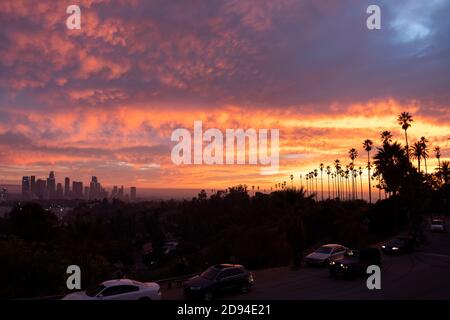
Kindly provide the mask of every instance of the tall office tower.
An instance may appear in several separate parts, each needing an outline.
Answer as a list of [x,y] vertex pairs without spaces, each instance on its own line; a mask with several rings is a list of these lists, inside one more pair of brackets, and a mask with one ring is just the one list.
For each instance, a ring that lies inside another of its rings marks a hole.
[[118,187],[116,186],[114,186],[111,194],[111,198],[117,198],[118,194]]
[[118,193],[118,197],[119,199],[123,199],[124,195],[124,189],[123,185],[122,185],[119,190]]
[[0,188],[0,202],[6,202],[7,198],[7,190],[6,188],[2,188],[1,190]]
[[30,190],[32,194],[36,194],[36,177],[34,176],[29,177],[31,178],[30,183],[31,183],[30,186]]
[[83,183],[81,182],[73,181],[72,186],[72,197],[76,199],[82,199],[83,197]]
[[57,184],[56,193],[56,198],[59,199],[63,199],[64,195],[63,187],[61,183],[59,183]]
[[89,199],[90,197],[90,188],[86,186],[85,188],[84,186],[84,197],[85,199]]
[[131,187],[130,190],[130,199],[131,201],[135,201],[136,199],[137,191],[136,187]]
[[44,199],[46,198],[47,190],[46,185],[46,181],[41,179],[38,179],[36,183],[36,194],[40,199]]
[[56,189],[56,184],[55,175],[53,171],[51,171],[48,178],[47,179],[47,187],[50,199],[55,197]]
[[70,179],[69,177],[65,177],[64,193],[64,197],[67,198],[71,197],[70,196]]
[[92,177],[89,188],[89,199],[95,199],[99,198],[100,192],[100,184],[99,186],[98,180],[96,176],[92,176]]
[[30,190],[30,178],[27,176],[23,176],[22,181],[22,197],[27,198],[29,196]]

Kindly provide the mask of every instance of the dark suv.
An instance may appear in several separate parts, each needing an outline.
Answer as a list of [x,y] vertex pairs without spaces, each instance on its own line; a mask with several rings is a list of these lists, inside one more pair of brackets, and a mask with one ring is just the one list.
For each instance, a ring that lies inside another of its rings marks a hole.
[[185,296],[188,298],[201,298],[207,300],[211,300],[215,296],[226,291],[236,290],[244,293],[249,291],[253,284],[253,278],[252,273],[245,269],[242,265],[226,264],[219,264],[221,265],[216,265],[209,268],[200,275],[190,278],[183,284]]
[[349,250],[345,253],[344,257],[331,262],[329,266],[329,270],[331,275],[337,277],[351,277],[359,275],[365,274],[368,266],[373,265],[378,265],[381,269],[381,256],[380,251],[376,248],[367,248],[362,250]]

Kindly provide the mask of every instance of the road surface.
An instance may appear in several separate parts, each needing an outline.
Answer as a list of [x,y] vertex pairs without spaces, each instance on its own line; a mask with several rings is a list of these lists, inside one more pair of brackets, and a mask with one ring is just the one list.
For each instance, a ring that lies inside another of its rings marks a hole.
[[[304,268],[294,271],[287,267],[254,271],[255,285],[248,294],[235,294],[224,296],[218,299],[235,300],[247,299],[276,300],[343,299],[450,299],[450,233],[429,233],[427,242],[416,253],[398,256],[383,255],[383,267],[381,271],[381,290],[367,290],[365,278],[351,280],[335,279],[329,276],[328,270],[323,268]],[[184,299],[181,287],[163,291],[163,298],[172,300]]]

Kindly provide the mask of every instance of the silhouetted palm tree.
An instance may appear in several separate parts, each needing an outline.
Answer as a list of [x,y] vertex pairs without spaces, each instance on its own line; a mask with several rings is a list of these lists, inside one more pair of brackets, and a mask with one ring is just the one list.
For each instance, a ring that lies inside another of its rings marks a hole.
[[363,194],[363,187],[362,176],[363,172],[362,167],[359,167],[359,172],[358,172],[360,177],[360,181],[361,193],[361,199],[364,199]]
[[313,174],[315,178],[315,185],[316,197],[316,201],[318,201],[318,184],[317,180],[318,174],[318,170],[316,169],[315,168]]
[[353,148],[349,150],[349,156],[351,160],[350,169],[352,172],[352,194],[353,200],[355,197],[355,185],[353,177],[354,163],[355,159],[357,158],[358,154],[357,150],[354,148]]
[[439,146],[438,146],[434,148],[436,159],[437,157],[438,163],[438,170],[440,170],[440,165],[441,151]]
[[303,189],[302,176],[302,174],[299,175],[300,179],[300,188]]
[[420,162],[423,153],[422,148],[423,150],[423,146],[422,143],[418,141],[414,143],[411,149],[412,149],[412,157],[418,160],[418,171],[421,172],[421,160]]
[[370,152],[372,149],[373,143],[370,139],[366,139],[363,143],[363,146],[365,150],[368,154],[368,166],[367,164],[368,172],[369,190],[369,203],[371,203],[371,181],[370,170],[371,166],[370,159]]
[[420,139],[420,141],[422,145],[422,158],[424,159],[425,169],[425,174],[427,174],[427,159],[429,156],[428,149],[428,145],[427,145],[429,141],[423,136]]
[[335,177],[335,173],[332,173],[331,175],[332,181],[332,185],[333,199],[336,199],[336,190]]
[[440,170],[440,174],[441,176],[444,181],[445,185],[449,185],[450,181],[450,162],[448,161],[443,161]]
[[309,174],[307,174],[305,175],[306,185],[306,194],[308,194],[309,190]]
[[381,134],[381,140],[382,144],[388,144],[392,142],[392,133],[389,131],[383,131]]
[[407,129],[411,126],[411,122],[413,122],[413,119],[411,115],[407,112],[402,112],[398,117],[398,124],[401,125],[403,130],[404,130],[405,134],[406,147],[408,162],[409,160],[409,146],[408,142]]
[[321,197],[322,201],[324,200],[323,195],[323,173],[324,165],[322,162],[319,167],[320,168],[321,176]]
[[336,170],[336,179],[337,193],[337,197],[335,198],[340,198],[340,187],[339,183],[340,169],[341,167],[339,158],[334,161],[334,165]]
[[326,167],[326,171],[328,178],[328,199],[332,198],[331,197],[330,190],[330,181],[331,167],[329,166]]
[[292,174],[290,175],[291,185],[292,190],[293,188],[293,183],[294,175]]

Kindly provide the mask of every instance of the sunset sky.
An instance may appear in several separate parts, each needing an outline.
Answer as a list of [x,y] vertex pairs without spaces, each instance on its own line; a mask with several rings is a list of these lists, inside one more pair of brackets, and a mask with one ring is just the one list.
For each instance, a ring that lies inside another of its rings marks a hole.
[[[87,182],[91,175],[97,175],[104,185],[122,184],[153,188],[221,188],[242,183],[268,188],[294,174],[306,173],[323,162],[326,166],[339,158],[345,164],[349,162],[348,150],[353,147],[359,151],[358,166],[367,160],[361,145],[365,139],[372,139],[378,146],[380,131],[391,130],[395,139],[404,144],[404,133],[395,121],[401,111],[409,111],[415,119],[409,133],[411,143],[425,135],[430,141],[429,169],[438,166],[432,148],[441,146],[444,161],[450,157],[450,1],[440,0],[416,1],[315,1],[285,0],[163,1],[131,0],[39,1],[1,0],[0,6],[0,184],[19,184],[23,175],[47,176],[54,169],[59,183],[66,176]],[[273,176],[260,176],[260,166],[176,166],[171,162],[170,153],[175,143],[169,140],[175,128],[193,128],[194,120],[202,120],[204,128],[278,128],[280,132],[280,173]],[[66,30],[66,6],[79,3],[81,10],[82,30]],[[366,25],[366,8],[370,3],[381,6],[382,30],[367,30]]]

